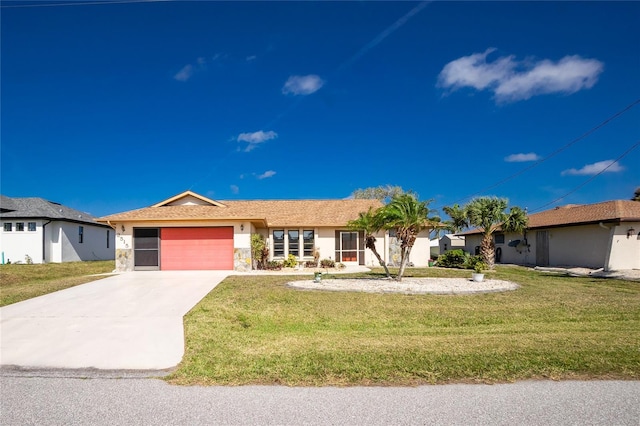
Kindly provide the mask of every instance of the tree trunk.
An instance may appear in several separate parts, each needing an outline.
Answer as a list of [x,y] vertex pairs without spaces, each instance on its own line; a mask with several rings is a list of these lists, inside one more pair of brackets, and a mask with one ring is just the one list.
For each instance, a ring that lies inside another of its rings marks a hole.
[[373,235],[367,235],[366,240],[366,247],[371,250],[376,257],[379,262],[379,263],[384,269],[386,273],[387,278],[391,277],[390,273],[386,264],[383,260],[379,253],[378,253],[375,245],[376,239]]
[[397,277],[396,278],[397,281],[401,281],[402,278],[407,264],[410,257],[411,247],[402,247],[401,250],[401,262]]
[[481,244],[481,253],[483,260],[487,265],[489,269],[493,269],[495,260],[495,249],[492,236],[491,234],[484,234]]

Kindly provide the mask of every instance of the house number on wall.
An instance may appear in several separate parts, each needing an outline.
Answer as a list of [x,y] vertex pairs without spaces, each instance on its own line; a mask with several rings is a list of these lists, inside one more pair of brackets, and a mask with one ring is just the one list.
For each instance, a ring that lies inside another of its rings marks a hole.
[[121,243],[123,243],[124,246],[127,250],[129,247],[128,243],[125,243],[125,239],[123,237],[120,233],[117,233],[117,235]]

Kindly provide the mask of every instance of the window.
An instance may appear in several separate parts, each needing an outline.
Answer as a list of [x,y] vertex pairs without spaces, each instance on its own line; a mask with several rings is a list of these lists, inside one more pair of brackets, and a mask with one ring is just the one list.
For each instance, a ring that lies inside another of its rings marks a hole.
[[107,235],[106,244],[106,248],[109,248],[110,246],[110,232],[109,230],[105,231],[107,232],[106,237]]
[[83,243],[83,240],[84,230],[83,226],[79,226],[79,243]]
[[289,230],[288,232],[289,248],[288,253],[289,255],[293,255],[297,257],[300,257],[300,243],[299,239],[300,235],[298,230]]
[[274,257],[284,257],[284,230],[273,230],[273,253]]
[[11,232],[12,230],[12,223],[4,223],[4,231],[7,232]]
[[33,232],[37,231],[36,230],[36,222],[28,222],[28,231]]
[[303,255],[306,257],[311,256],[311,258],[314,254],[314,231],[312,230],[304,230],[303,233],[303,251],[304,249]]
[[22,222],[17,222],[16,225],[16,231],[24,232],[24,223]]
[[495,237],[495,244],[504,244],[505,238],[504,234],[496,234]]

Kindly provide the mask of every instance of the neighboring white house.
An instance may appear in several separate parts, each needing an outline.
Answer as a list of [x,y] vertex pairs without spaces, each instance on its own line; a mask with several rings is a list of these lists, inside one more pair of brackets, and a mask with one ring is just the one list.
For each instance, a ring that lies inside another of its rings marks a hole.
[[[377,260],[370,250],[364,249],[364,233],[351,231],[346,225],[350,220],[358,218],[358,213],[383,206],[379,201],[362,199],[324,200],[281,200],[215,201],[192,192],[187,191],[149,207],[104,217],[96,220],[112,227],[116,233],[116,270],[123,271],[151,269],[170,270],[187,269],[234,270],[243,271],[251,268],[251,234],[262,234],[268,243],[270,260],[283,260],[291,253],[301,262],[313,260],[313,251],[318,250],[321,259],[329,259],[346,264],[378,266]],[[387,264],[399,263],[399,243],[387,232],[380,232],[375,245]],[[409,260],[416,266],[427,266],[429,258],[429,238],[427,230],[418,237]]]
[[[568,205],[529,215],[529,224],[527,232],[523,235],[510,233],[504,234],[497,231],[494,235],[497,262],[526,265],[547,266],[572,266],[611,270],[640,269],[640,201],[615,200],[600,203],[585,205]],[[478,254],[481,240],[480,231],[475,230],[463,233],[466,238],[465,251]]]
[[99,223],[90,215],[41,198],[15,198],[0,196],[0,219],[2,223],[0,233],[0,249],[2,263],[30,263],[61,262],[95,260],[110,260],[115,258],[115,232],[109,226]]

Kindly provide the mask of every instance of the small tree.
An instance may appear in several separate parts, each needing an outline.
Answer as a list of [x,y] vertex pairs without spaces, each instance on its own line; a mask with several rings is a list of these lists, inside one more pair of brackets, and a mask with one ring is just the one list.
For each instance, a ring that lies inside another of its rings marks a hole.
[[375,244],[376,240],[374,234],[382,229],[383,227],[381,219],[380,210],[374,211],[371,206],[367,212],[360,212],[358,219],[352,220],[348,222],[348,225],[351,230],[360,231],[364,231],[365,241],[365,247],[371,250],[378,260],[379,264],[383,267],[388,278],[391,277],[390,273],[386,264],[378,252]]
[[635,201],[640,201],[640,187],[639,187],[635,190],[633,198],[630,200]]
[[260,234],[251,234],[251,245],[252,265],[253,269],[264,269],[265,263],[268,258],[269,254],[269,250],[266,246],[266,242],[264,236]]
[[493,239],[493,233],[499,228],[505,232],[514,232],[523,233],[528,224],[528,219],[525,211],[518,207],[511,207],[509,213],[505,212],[508,205],[508,200],[504,198],[490,197],[475,198],[464,207],[469,224],[478,228],[482,231],[482,238],[480,250],[483,261],[487,264],[489,268],[493,268],[495,261],[495,247]]
[[419,201],[412,193],[403,193],[392,198],[391,202],[387,205],[381,208],[379,212],[381,222],[384,228],[396,230],[396,237],[400,240],[401,252],[401,259],[399,271],[396,280],[401,280],[408,262],[411,251],[418,235],[423,229],[435,229],[441,220],[437,217],[429,218],[431,211],[428,206],[431,201]]

